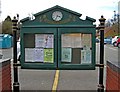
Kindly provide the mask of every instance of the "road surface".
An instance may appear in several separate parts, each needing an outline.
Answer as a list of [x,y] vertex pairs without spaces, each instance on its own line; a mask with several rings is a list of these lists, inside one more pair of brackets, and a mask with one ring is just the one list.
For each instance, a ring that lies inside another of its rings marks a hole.
[[[59,81],[58,80],[57,90],[97,90],[98,80],[98,68],[95,69],[97,70],[60,70]],[[19,77],[20,89],[23,90],[52,90],[54,79],[55,74],[55,70],[34,70],[20,69],[20,66],[19,69]],[[105,65],[107,60],[114,62],[114,61],[118,61],[118,48],[114,47],[111,45],[105,45]],[[0,50],[0,54],[1,53],[3,54],[3,58],[11,58],[13,57],[12,53],[12,49],[13,48],[5,50],[7,49]],[[99,63],[99,44],[96,44],[96,62]],[[104,86],[105,84],[105,74],[104,75]],[[13,75],[13,70],[12,73]],[[105,70],[106,71],[106,67]]]

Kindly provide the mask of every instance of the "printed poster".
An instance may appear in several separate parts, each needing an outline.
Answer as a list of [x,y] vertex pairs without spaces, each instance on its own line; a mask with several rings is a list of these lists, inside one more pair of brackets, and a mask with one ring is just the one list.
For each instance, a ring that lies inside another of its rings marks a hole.
[[35,47],[44,47],[45,45],[45,35],[43,34],[35,34]]
[[47,63],[53,63],[54,57],[54,53],[53,49],[49,48],[45,49],[44,50],[44,62]]
[[36,34],[35,37],[35,47],[39,47],[48,48],[53,48],[54,40],[54,36],[50,34],[51,35],[47,34],[48,35],[44,34]]
[[25,61],[28,62],[34,62],[34,48],[25,48]]
[[44,49],[42,48],[25,48],[25,61],[28,62],[43,62],[44,60]]
[[62,48],[62,62],[71,62],[71,57],[72,49],[70,48]]
[[81,63],[84,64],[91,63],[91,50],[81,50]]
[[85,62],[85,57],[86,59],[85,55],[86,57],[85,52],[85,50],[81,50],[81,63]]
[[87,50],[86,53],[86,61],[87,63],[91,63],[91,58],[92,60],[91,55],[91,50]]
[[34,56],[35,60],[34,58],[35,62],[43,62],[44,60],[44,49],[42,48],[35,48],[34,51]]
[[92,35],[90,34],[82,34],[82,46],[87,45],[85,46],[91,47],[92,42],[90,41],[92,41],[91,37],[92,39]]
[[62,47],[72,47],[72,41],[73,43],[71,36],[68,34],[62,34]]
[[54,40],[54,36],[52,35],[45,35],[45,48],[53,48]]

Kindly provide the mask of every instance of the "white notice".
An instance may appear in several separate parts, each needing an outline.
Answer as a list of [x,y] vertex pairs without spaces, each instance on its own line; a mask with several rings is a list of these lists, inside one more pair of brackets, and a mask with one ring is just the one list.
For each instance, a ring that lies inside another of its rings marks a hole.
[[91,50],[87,49],[89,50],[86,50],[86,63],[91,63]]
[[54,37],[53,35],[45,35],[45,48],[53,48],[53,47],[54,39],[53,41]]
[[45,35],[43,34],[36,34],[35,37],[35,47],[44,47],[45,45]]
[[43,62],[44,60],[44,49],[42,48],[35,48],[34,51],[35,54],[34,55],[35,60],[34,58],[35,62]]
[[34,48],[25,48],[25,62],[34,62]]
[[81,50],[81,62],[82,64],[86,64],[89,63],[87,64],[91,63],[91,50]]
[[62,62],[71,62],[71,57],[72,49],[70,48],[62,48]]

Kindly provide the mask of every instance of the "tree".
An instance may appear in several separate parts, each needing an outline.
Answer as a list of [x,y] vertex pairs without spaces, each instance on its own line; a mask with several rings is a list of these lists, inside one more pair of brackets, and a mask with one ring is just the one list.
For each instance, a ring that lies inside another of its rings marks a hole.
[[7,21],[12,21],[10,16],[6,16],[8,17],[4,20]]
[[3,21],[2,26],[2,33],[4,34],[8,34],[12,35],[12,21],[10,16],[6,16],[8,17]]

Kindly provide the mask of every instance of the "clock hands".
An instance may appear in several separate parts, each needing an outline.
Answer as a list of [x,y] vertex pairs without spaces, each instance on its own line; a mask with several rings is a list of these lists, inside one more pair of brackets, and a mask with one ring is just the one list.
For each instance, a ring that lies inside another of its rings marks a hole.
[[59,11],[55,11],[54,13],[53,11],[52,17],[54,21],[60,21],[62,18],[62,13]]
[[57,21],[61,20],[58,18],[61,18],[61,16],[57,15],[55,19],[55,20],[59,20]]
[[57,17],[62,17],[59,15],[57,15]]

